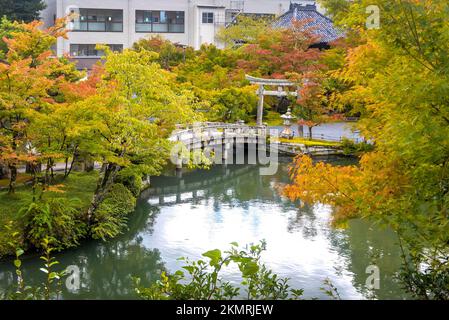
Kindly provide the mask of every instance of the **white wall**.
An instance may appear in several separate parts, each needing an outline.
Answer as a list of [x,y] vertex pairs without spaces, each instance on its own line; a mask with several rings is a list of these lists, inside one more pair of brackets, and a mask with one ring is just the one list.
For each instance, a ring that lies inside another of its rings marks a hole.
[[[198,7],[197,12],[197,19],[194,25],[196,26],[197,30],[197,40],[194,47],[198,49],[202,44],[216,44],[215,36],[218,31],[220,27],[224,25],[225,13],[225,8],[210,8]],[[214,23],[203,23],[202,18],[203,13],[207,13],[210,12],[214,13]]]
[[[73,7],[99,9],[122,9],[124,14],[123,32],[69,32],[69,40],[59,39],[58,44],[58,56],[68,52],[71,44],[95,44],[99,43],[112,44],[122,44],[124,48],[131,47],[133,43],[142,38],[149,37],[157,33],[137,33],[135,29],[135,10],[152,10],[185,11],[185,33],[161,33],[160,35],[173,42],[198,48],[204,43],[215,43],[215,35],[221,25],[202,23],[202,12],[215,12],[215,17],[224,19],[225,9],[220,7],[230,8],[231,0],[95,0],[46,0],[48,8],[41,13],[47,27],[53,23],[54,15],[62,17],[68,14]],[[248,13],[258,13],[281,14],[287,11],[290,5],[290,0],[245,0],[244,11]],[[312,3],[306,0],[298,2]]]

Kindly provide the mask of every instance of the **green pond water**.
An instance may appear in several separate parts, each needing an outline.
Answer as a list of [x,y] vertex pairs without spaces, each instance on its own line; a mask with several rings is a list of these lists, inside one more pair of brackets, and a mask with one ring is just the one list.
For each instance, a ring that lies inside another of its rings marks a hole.
[[[281,159],[278,174],[270,176],[261,176],[258,167],[253,165],[218,166],[208,170],[200,170],[184,173],[182,177],[166,176],[152,178],[152,188],[143,193],[135,213],[130,216],[128,229],[119,237],[108,242],[87,241],[78,248],[57,255],[61,268],[73,265],[80,269],[80,289],[72,292],[63,287],[62,299],[136,299],[131,277],[140,277],[145,285],[157,280],[162,270],[176,271],[183,265],[177,259],[182,256],[194,259],[201,258],[201,254],[211,249],[229,249],[231,241],[243,245],[258,242],[263,239],[267,242],[267,251],[263,253],[263,261],[277,274],[289,278],[292,287],[305,289],[305,298],[330,298],[320,290],[325,279],[330,279],[343,299],[364,299],[373,296],[380,299],[396,299],[407,298],[394,276],[400,266],[400,252],[395,234],[366,222],[358,220],[351,221],[348,228],[339,231],[330,226],[331,207],[320,205],[302,207],[280,196],[277,188],[288,182],[288,165],[292,159]],[[23,270],[25,280],[32,285],[38,283],[45,277],[39,270],[42,264],[38,257],[29,256],[24,259]],[[0,262],[0,292],[15,285],[14,268],[11,261]],[[370,265],[378,265],[380,272],[380,289],[373,292],[366,288],[366,268]],[[230,268],[224,272],[225,279],[238,283],[239,279],[237,270]]]

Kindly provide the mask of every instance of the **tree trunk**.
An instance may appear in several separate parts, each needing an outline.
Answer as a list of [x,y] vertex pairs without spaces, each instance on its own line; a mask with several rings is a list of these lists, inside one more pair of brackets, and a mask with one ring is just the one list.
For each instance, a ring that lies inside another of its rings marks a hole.
[[9,194],[13,194],[15,193],[15,189],[17,177],[17,167],[14,165],[9,165],[10,177],[9,190]]
[[309,136],[309,140],[312,140],[313,139],[312,130],[313,132],[313,127],[309,126],[308,125]]
[[67,157],[66,156],[65,161],[64,173],[64,177],[65,179],[68,175],[68,164],[69,158]]
[[110,164],[104,164],[102,170],[104,174],[100,176],[99,181],[98,179],[97,187],[90,206],[87,213],[87,220],[89,226],[92,220],[93,215],[103,200],[110,187],[114,182],[117,173],[120,169],[119,165],[108,163]]
[[34,170],[33,168],[34,164],[31,162],[27,162],[26,164],[25,173],[30,174],[32,174]]
[[65,179],[70,175],[74,166],[75,161],[76,161],[78,151],[78,146],[75,146],[71,163],[69,168],[67,169],[69,158],[66,158],[66,168],[64,178]]
[[87,172],[91,172],[93,171],[95,166],[95,162],[90,158],[92,157],[85,157],[84,162],[84,171]]
[[73,155],[73,159],[71,169],[76,172],[80,172],[84,171],[84,162],[80,153],[76,150]]

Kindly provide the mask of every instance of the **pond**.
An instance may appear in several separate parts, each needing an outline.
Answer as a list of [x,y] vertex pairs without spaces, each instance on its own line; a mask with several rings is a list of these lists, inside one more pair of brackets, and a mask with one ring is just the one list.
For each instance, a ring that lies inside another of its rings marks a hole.
[[[356,129],[355,122],[334,122],[332,123],[327,123],[314,127],[312,135],[315,139],[338,141],[343,138],[347,138],[356,142],[364,141]],[[300,135],[301,130],[299,125],[295,124],[291,126],[295,136],[303,136],[308,137],[308,127],[303,125],[302,135]],[[271,129],[277,129],[280,133],[283,129],[283,126],[275,126]]]
[[[362,299],[370,297],[373,293],[366,289],[367,267],[374,264],[380,268],[380,289],[374,291],[376,297],[382,299],[397,299],[406,297],[394,277],[400,266],[400,252],[394,232],[381,229],[367,222],[358,220],[351,221],[348,228],[339,231],[330,226],[332,208],[322,205],[306,206],[302,207],[279,195],[279,187],[288,182],[288,165],[292,159],[280,159],[280,165],[277,175],[261,177],[258,166],[239,165],[231,166],[216,166],[209,170],[201,170],[184,173],[182,178],[174,176],[165,176],[152,178],[152,188],[143,193],[135,213],[130,218],[128,229],[120,237],[108,242],[88,241],[78,248],[56,255],[62,266],[76,265],[81,270],[81,288],[76,292],[63,291],[62,299],[136,299],[132,284],[132,277],[140,277],[145,285],[155,281],[162,270],[176,271],[181,267],[178,257],[200,258],[202,253],[211,249],[229,249],[231,241],[243,245],[259,242],[264,239],[267,243],[267,251],[263,253],[263,260],[273,271],[284,277],[290,278],[292,287],[305,289],[305,298],[329,298],[321,289],[324,279],[330,279],[343,299]],[[42,280],[43,274],[38,271],[42,264],[38,257],[26,257],[23,267],[24,277],[29,283],[34,284]],[[11,262],[0,262],[0,291],[14,284],[14,269]],[[240,280],[235,269],[230,268],[225,271],[225,278],[236,283]]]

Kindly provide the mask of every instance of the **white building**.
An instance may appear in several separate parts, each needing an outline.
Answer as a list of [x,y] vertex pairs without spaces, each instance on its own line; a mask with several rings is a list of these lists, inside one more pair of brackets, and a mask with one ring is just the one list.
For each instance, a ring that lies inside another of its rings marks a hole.
[[[82,59],[90,60],[97,59],[100,53],[95,50],[95,45],[100,43],[109,45],[116,50],[120,50],[131,47],[139,39],[153,35],[161,35],[165,38],[175,43],[191,46],[197,49],[203,44],[207,43],[219,45],[215,40],[218,30],[233,20],[237,14],[261,14],[280,15],[288,11],[292,1],[286,0],[148,0],[46,0],[47,7],[42,13],[42,18],[46,26],[52,25],[55,19],[63,17],[71,13],[75,13],[76,18],[70,25],[71,31],[67,40],[59,39],[56,50],[58,55],[69,54],[82,62]],[[292,2],[307,4],[313,3],[316,1],[303,0]],[[86,65],[90,64],[86,60]]]

